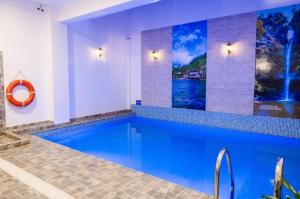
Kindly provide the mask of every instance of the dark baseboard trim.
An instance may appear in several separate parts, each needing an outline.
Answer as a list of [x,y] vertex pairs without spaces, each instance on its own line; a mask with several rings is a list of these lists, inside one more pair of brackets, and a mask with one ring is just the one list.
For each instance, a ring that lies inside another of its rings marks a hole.
[[40,131],[48,130],[50,129],[61,128],[74,125],[86,123],[101,120],[107,119],[112,117],[126,115],[131,113],[131,110],[119,110],[121,111],[117,111],[99,114],[86,116],[83,117],[75,118],[70,119],[70,122],[56,124],[55,125],[53,121],[44,121],[26,124],[9,127],[5,128],[4,131],[10,132],[18,134],[30,133],[34,133]]
[[85,121],[92,121],[101,119],[109,117],[116,116],[124,114],[127,114],[131,113],[131,110],[119,110],[121,111],[117,111],[105,113],[93,115],[86,116],[75,118],[71,118],[70,121],[72,123],[80,122]]

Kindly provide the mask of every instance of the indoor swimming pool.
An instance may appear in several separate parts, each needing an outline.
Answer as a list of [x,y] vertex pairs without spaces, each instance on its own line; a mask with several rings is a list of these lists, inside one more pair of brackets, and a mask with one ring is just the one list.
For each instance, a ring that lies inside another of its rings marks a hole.
[[[262,194],[273,195],[273,181],[276,161],[277,157],[283,157],[285,162],[284,171],[284,178],[290,182],[298,190],[300,174],[300,151],[298,150],[300,146],[300,140],[296,139],[238,131],[228,129],[216,128],[165,121],[149,119],[133,116],[129,116],[102,122],[99,122],[75,126],[38,133],[36,135],[42,138],[103,159],[128,167],[195,190],[213,195],[215,165],[217,156],[220,150],[225,147],[230,151],[235,182],[235,198],[240,199],[249,199],[260,198]],[[226,199],[229,198],[229,192],[230,182],[226,162],[223,160],[221,172],[220,185],[220,198]]]

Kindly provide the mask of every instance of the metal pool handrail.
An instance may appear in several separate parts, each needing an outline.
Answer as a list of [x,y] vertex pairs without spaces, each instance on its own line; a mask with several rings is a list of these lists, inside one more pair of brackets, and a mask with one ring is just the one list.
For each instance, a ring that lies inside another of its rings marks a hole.
[[228,170],[230,177],[231,184],[230,191],[230,199],[234,199],[234,181],[232,169],[230,157],[229,151],[227,149],[223,148],[219,153],[217,158],[215,172],[215,176],[214,193],[214,199],[219,199],[219,187],[220,169],[221,164],[224,154],[226,154],[226,155]]
[[277,160],[275,172],[274,187],[274,197],[277,198],[281,198],[281,194],[283,179],[283,172],[284,162],[283,158],[278,158]]

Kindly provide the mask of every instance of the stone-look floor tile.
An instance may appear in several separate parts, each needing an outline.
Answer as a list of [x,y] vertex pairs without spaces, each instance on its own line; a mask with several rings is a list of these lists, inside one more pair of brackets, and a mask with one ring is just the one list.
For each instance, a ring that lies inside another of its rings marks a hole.
[[0,198],[3,199],[46,199],[48,198],[36,191],[32,188],[26,185],[21,182],[3,171],[0,170]]

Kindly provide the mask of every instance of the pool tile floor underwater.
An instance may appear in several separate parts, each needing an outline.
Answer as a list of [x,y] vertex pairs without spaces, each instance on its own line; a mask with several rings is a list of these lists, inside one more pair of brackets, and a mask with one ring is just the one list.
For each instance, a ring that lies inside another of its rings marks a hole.
[[[127,199],[131,198],[144,199],[160,199],[164,198],[169,199],[208,199],[210,196],[180,186],[118,165],[105,160],[99,159],[41,139],[37,137],[32,136],[31,140],[31,144],[0,151],[0,157],[5,160],[10,162],[41,179],[45,181],[78,199],[98,199],[102,198],[109,199]],[[33,189],[15,179],[2,171],[0,171],[0,193],[1,199],[8,198],[18,199],[20,195],[24,199],[46,198]],[[14,194],[13,197],[5,194]],[[28,195],[24,197],[23,193]]]

